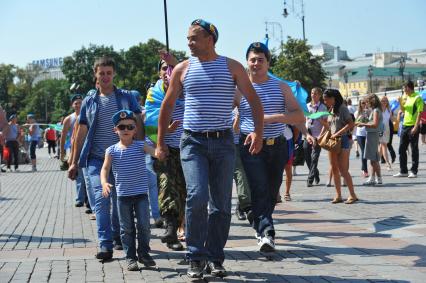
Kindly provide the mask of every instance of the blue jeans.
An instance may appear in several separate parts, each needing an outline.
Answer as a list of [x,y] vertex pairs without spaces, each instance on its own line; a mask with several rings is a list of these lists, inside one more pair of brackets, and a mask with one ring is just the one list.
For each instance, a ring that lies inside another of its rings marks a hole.
[[357,136],[357,140],[359,147],[360,145],[361,151],[361,162],[362,166],[361,167],[362,171],[367,172],[368,172],[367,159],[364,158],[365,145],[366,141],[366,136]]
[[[147,194],[132,196],[120,196],[117,198],[118,204],[118,210],[120,226],[120,234],[123,246],[127,259],[137,259],[136,251],[138,255],[145,255],[150,251],[149,242],[150,238],[149,213],[149,204]],[[137,236],[138,246],[136,250],[136,231],[137,229]],[[136,217],[136,229],[134,220]]]
[[275,206],[277,200],[277,196],[283,179],[283,174],[284,168],[288,160],[288,149],[285,137],[281,137],[278,142],[273,145],[268,145],[264,144],[260,153],[253,155],[249,152],[249,145],[243,145],[243,139],[240,140],[240,147],[241,157],[248,180],[251,193],[252,205],[252,209],[254,220],[252,224],[257,233],[262,236],[270,235],[275,238],[275,233],[272,216]]
[[[93,190],[95,198],[95,204],[94,208],[95,210],[98,233],[98,238],[101,251],[106,251],[104,250],[112,251],[113,247],[113,240],[116,240],[120,238],[119,230],[120,232],[117,205],[117,197],[115,187],[112,188],[110,196],[106,198],[102,196],[102,187],[100,177],[100,172],[103,164],[103,160],[93,158],[88,160],[88,164],[87,171],[90,183],[89,187]],[[109,181],[112,185],[115,183],[112,171],[109,176]],[[111,199],[112,201],[112,214],[111,211]]]
[[[207,260],[216,261],[221,263],[225,260],[224,249],[228,237],[231,219],[231,208],[233,177],[235,158],[235,148],[232,133],[229,131],[226,135],[218,138],[210,138],[192,135],[185,132],[182,135],[180,147],[181,149],[180,155],[187,188],[186,211],[186,241],[188,253],[187,255],[190,260]],[[209,212],[207,209],[208,204]]]
[[153,219],[157,219],[160,218],[160,214],[158,200],[158,191],[157,180],[157,176],[153,168],[153,165],[154,161],[150,154],[146,154],[146,165],[148,181],[149,197],[149,201],[151,209],[151,215]]
[[87,168],[80,168],[84,178],[85,185],[87,196],[88,201],[93,212],[94,212],[95,202],[95,197],[93,189],[91,189],[90,184],[90,179],[89,177]]
[[84,203],[86,200],[87,195],[86,190],[85,182],[83,172],[81,168],[79,168],[76,180],[76,202],[79,202]]

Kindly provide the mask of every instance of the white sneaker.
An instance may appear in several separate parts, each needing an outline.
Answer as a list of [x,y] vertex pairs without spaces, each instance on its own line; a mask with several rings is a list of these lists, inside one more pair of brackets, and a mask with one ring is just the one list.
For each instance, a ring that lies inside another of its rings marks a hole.
[[378,185],[382,185],[383,184],[382,179],[382,177],[377,177],[375,182],[377,186]]
[[362,184],[365,186],[372,186],[376,185],[376,181],[374,180],[370,177],[367,181]]
[[262,238],[260,246],[260,252],[267,253],[274,252],[275,250],[275,246],[274,239],[270,236],[266,236]]
[[393,177],[408,177],[408,173],[399,173],[401,172],[398,173],[393,175]]
[[408,176],[408,178],[417,178],[417,174],[410,172]]

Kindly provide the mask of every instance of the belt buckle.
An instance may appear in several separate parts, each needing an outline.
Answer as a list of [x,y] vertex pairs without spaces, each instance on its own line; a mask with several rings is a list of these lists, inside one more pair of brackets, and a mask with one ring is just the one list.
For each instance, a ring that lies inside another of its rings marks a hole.
[[271,146],[269,145],[274,145],[275,143],[275,138],[267,138],[266,141],[266,145]]

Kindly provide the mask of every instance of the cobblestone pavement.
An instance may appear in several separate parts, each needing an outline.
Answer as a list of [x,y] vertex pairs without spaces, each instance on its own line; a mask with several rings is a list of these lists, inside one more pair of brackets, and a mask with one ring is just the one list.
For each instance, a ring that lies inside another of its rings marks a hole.
[[[306,188],[306,169],[299,166],[292,187],[292,201],[279,204],[274,214],[277,233],[277,253],[273,255],[259,254],[253,231],[246,221],[239,221],[233,216],[230,236],[227,244],[225,265],[230,275],[223,279],[206,276],[200,282],[380,282],[426,282],[426,164],[425,160],[426,146],[420,146],[420,171],[417,179],[397,179],[390,176],[398,170],[383,171],[384,185],[374,187],[363,187],[360,175],[360,162],[352,151],[351,168],[357,193],[361,201],[352,205],[338,204],[333,206],[330,202],[335,190],[324,186],[328,169],[326,152],[322,152],[320,160],[321,181],[319,186]],[[38,173],[29,172],[31,166],[25,165],[20,167],[21,172],[4,173],[0,175],[1,188],[0,199],[0,282],[187,282],[192,281],[186,275],[186,266],[183,261],[184,252],[169,252],[159,240],[161,229],[153,229],[151,246],[158,268],[151,269],[141,268],[140,272],[127,272],[122,252],[114,252],[114,260],[103,264],[93,258],[96,251],[96,223],[88,218],[83,208],[74,208],[74,183],[66,179],[65,172],[59,170],[59,162],[55,159],[49,159],[44,148],[38,151],[40,157]],[[343,188],[344,196],[348,191]]]

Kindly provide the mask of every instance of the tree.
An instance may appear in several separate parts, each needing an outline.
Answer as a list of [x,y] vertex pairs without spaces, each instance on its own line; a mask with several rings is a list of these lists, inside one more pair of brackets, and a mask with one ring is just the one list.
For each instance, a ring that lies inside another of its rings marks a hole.
[[10,107],[10,103],[9,105],[11,88],[13,85],[14,74],[15,66],[11,65],[0,64],[0,105],[2,105],[7,111]]
[[65,57],[61,68],[68,81],[69,84],[75,83],[80,85],[79,93],[84,94],[95,87],[94,80],[93,66],[96,59],[103,56],[107,56],[113,58],[117,64],[117,68],[116,72],[117,76],[116,80],[120,80],[123,76],[126,70],[125,69],[123,57],[112,48],[114,47],[99,46],[91,44],[87,49],[84,45],[81,49],[73,52],[72,56]]
[[320,87],[324,88],[326,86],[325,81],[327,75],[321,65],[323,58],[320,56],[315,56],[310,52],[311,46],[307,45],[306,40],[294,39],[289,36],[287,41],[283,46],[283,51],[272,60],[272,72],[277,76],[290,81],[298,80],[305,89],[309,92],[314,87]]

